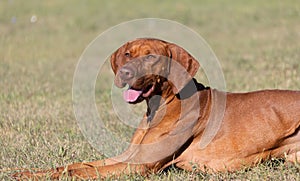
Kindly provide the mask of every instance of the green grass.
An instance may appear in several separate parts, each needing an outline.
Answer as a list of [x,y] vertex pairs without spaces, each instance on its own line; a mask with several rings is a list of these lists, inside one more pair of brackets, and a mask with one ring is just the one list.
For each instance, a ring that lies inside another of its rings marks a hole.
[[[210,45],[218,57],[224,72],[228,91],[246,91],[271,88],[288,89],[300,89],[300,22],[300,5],[297,0],[279,1],[263,1],[255,0],[251,1],[225,0],[212,2],[207,0],[201,1],[160,1],[156,0],[139,3],[135,1],[91,1],[70,0],[34,1],[1,0],[0,5],[0,153],[0,169],[15,168],[47,168],[79,161],[90,161],[104,158],[87,141],[81,133],[78,126],[73,112],[72,101],[72,84],[73,74],[79,58],[86,46],[99,34],[109,28],[122,22],[138,18],[154,17],[175,20],[190,27],[202,36]],[[137,175],[125,176],[121,179],[136,180],[228,180],[232,179],[263,180],[299,180],[299,166],[274,161],[261,164],[253,168],[248,168],[232,173],[217,173],[213,174],[186,172],[175,168],[157,175],[153,174],[147,178]],[[99,106],[106,106],[109,97],[95,100]],[[111,127],[117,132],[125,132],[129,139],[130,129]],[[0,172],[0,180],[9,180],[10,172]],[[30,19],[34,14],[38,18],[36,23],[30,23]],[[100,90],[96,90],[96,96],[104,94]],[[110,120],[110,113],[103,117]]]

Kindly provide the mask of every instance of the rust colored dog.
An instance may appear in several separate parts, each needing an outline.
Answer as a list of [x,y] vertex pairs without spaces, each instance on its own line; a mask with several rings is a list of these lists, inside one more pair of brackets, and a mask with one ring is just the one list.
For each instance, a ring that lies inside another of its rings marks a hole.
[[[130,103],[137,103],[145,100],[147,104],[147,110],[132,138],[130,147],[122,154],[114,158],[86,163],[78,163],[54,169],[32,173],[24,172],[16,174],[17,178],[38,178],[47,175],[54,179],[64,175],[81,178],[97,178],[112,175],[128,174],[133,173],[145,174],[159,171],[173,164],[178,167],[187,170],[197,169],[202,170],[206,168],[212,171],[233,171],[246,166],[252,166],[271,157],[284,157],[288,160],[295,162],[300,160],[300,91],[267,90],[245,93],[226,93],[206,87],[199,83],[193,78],[199,67],[199,63],[187,52],[177,45],[156,39],[138,39],[127,43],[118,49],[111,57],[111,65],[115,75],[115,85],[121,88],[128,85],[129,89],[124,92],[124,100]],[[204,132],[211,122],[217,126],[215,135],[207,140],[207,144],[201,145],[201,139],[205,140],[208,134]]]

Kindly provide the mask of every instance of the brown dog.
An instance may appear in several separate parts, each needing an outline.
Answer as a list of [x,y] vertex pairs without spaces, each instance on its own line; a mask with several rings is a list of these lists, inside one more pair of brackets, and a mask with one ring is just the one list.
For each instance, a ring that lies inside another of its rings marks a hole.
[[[81,178],[90,178],[105,177],[109,175],[115,175],[135,173],[144,174],[161,170],[173,164],[185,170],[191,170],[196,168],[200,170],[207,168],[213,171],[233,171],[246,166],[252,166],[261,161],[273,157],[284,157],[294,162],[300,159],[300,91],[269,90],[246,93],[226,93],[206,87],[198,83],[193,78],[199,67],[198,62],[182,48],[174,44],[155,39],[138,39],[127,43],[118,49],[111,57],[111,65],[115,75],[115,85],[119,87],[129,86],[128,90],[124,92],[124,99],[130,103],[136,103],[146,100],[148,107],[146,113],[139,126],[132,138],[130,147],[122,154],[114,158],[87,163],[79,163],[55,169],[33,173],[25,172],[14,175],[20,178],[36,178],[47,175],[53,178],[58,178],[64,174]],[[217,132],[212,138],[207,138],[206,128],[211,125]],[[207,144],[201,145],[201,139],[208,140]]]

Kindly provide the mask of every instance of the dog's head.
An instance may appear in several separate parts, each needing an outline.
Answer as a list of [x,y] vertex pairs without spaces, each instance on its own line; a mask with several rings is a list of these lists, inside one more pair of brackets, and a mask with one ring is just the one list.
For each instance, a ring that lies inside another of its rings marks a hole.
[[127,102],[136,103],[158,94],[167,96],[171,94],[171,93],[176,94],[189,82],[196,73],[199,67],[199,63],[185,50],[177,45],[156,39],[148,39],[138,39],[127,43],[122,46],[115,52],[111,55],[111,66],[116,76],[115,81],[115,86],[122,88],[128,84],[129,88],[128,90],[124,92],[124,98]]

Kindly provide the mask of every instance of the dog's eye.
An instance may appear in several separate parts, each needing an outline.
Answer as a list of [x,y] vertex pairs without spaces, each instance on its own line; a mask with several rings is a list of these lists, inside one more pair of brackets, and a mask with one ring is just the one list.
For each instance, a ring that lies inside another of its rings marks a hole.
[[125,57],[130,57],[130,53],[128,52],[126,52],[125,55]]
[[156,58],[156,56],[151,54],[150,54],[146,56],[146,60],[151,60]]

